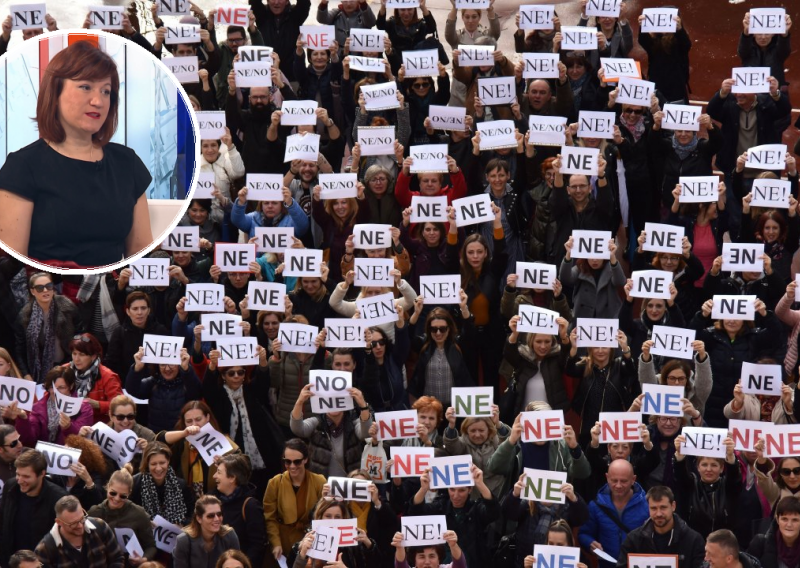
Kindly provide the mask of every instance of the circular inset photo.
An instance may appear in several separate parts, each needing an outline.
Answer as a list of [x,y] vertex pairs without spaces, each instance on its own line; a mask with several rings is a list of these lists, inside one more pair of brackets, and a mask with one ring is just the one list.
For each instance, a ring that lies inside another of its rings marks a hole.
[[199,149],[196,121],[185,91],[163,63],[138,45],[117,35],[97,30],[49,32],[12,45],[0,61],[0,247],[20,260],[48,272],[79,274],[116,270],[148,253],[170,233],[186,212],[196,172]]

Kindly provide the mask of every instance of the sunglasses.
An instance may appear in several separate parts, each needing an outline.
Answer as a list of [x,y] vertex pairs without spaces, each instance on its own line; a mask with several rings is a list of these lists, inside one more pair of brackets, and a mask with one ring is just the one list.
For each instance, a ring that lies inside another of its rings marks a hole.
[[373,348],[381,346],[385,346],[386,344],[387,343],[385,339],[381,339],[379,340],[371,341],[370,345]]
[[430,327],[431,333],[441,333],[443,334],[450,330],[449,329],[448,326],[432,326]]
[[794,468],[781,468],[779,471],[781,476],[788,476],[792,475],[796,476],[800,476],[800,467],[796,467]]
[[241,377],[245,376],[245,370],[241,369],[239,370],[232,370],[227,372],[226,375],[230,377],[235,376],[241,376]]
[[120,414],[118,415],[114,415],[114,418],[118,421],[122,421],[127,420],[131,421],[136,419],[136,414]]
[[52,291],[54,288],[54,284],[51,282],[44,285],[37,285],[33,286],[33,288],[36,292],[41,293],[45,291]]
[[212,513],[207,513],[205,516],[206,519],[220,518],[224,517],[222,512],[210,512]]
[[424,83],[414,83],[411,88],[417,89],[421,89],[428,88],[432,85],[431,84],[426,82]]
[[293,460],[285,458],[283,460],[284,465],[288,467],[289,465],[299,466],[303,463],[305,458],[297,459]]
[[79,334],[73,336],[73,340],[78,341],[80,341],[84,343],[90,343],[90,339],[87,335]]
[[15,440],[8,444],[4,444],[3,447],[16,448],[21,442],[19,438]]
[[635,109],[629,108],[622,110],[623,114],[627,114],[642,115],[644,111],[644,109]]
[[127,500],[129,496],[130,495],[122,493],[118,493],[115,491],[111,491],[111,490],[107,493],[112,497],[118,497],[123,500]]

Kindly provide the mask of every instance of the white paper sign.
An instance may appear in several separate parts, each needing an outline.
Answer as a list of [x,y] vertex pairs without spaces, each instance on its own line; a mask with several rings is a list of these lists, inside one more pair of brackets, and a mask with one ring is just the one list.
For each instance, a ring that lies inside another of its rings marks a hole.
[[681,193],[679,197],[679,203],[698,203],[715,202],[718,200],[719,188],[719,177],[713,176],[683,176],[679,177],[679,184],[681,187]]
[[422,275],[419,277],[420,285],[419,295],[425,299],[425,305],[442,305],[447,304],[456,305],[460,303],[461,274],[455,274],[453,275]]
[[[349,56],[350,60],[350,69],[370,73],[383,73],[386,68],[386,62],[383,58],[358,56],[352,54]],[[351,33],[360,29],[355,28],[351,29]],[[364,32],[369,30],[360,30]]]
[[438,68],[439,56],[437,48],[427,50],[402,50],[402,59],[406,72],[405,76],[408,78],[423,77],[433,77],[438,76]]
[[224,111],[196,111],[195,114],[197,118],[201,140],[217,140],[226,134],[226,120]]
[[611,112],[602,112],[588,111],[580,110],[579,114],[577,135],[582,138],[586,137],[591,138],[614,139],[614,128],[616,117],[615,113]]
[[791,194],[791,182],[787,180],[773,179],[766,178],[758,179],[753,180],[751,192],[752,194],[751,207],[759,207],[789,209],[789,197]]
[[132,556],[141,558],[144,556],[144,552],[132,528],[115,528],[114,530],[118,544]]
[[490,418],[492,416],[493,394],[493,387],[451,387],[451,398],[456,417],[486,417]]
[[337,498],[348,501],[365,502],[371,501],[369,490],[370,485],[374,485],[371,481],[360,479],[331,476],[327,480],[331,490],[330,495],[336,499]]
[[434,457],[430,462],[430,490],[444,489],[454,487],[469,487],[474,486],[474,481],[470,470],[473,462],[470,454],[442,457]]
[[284,157],[284,162],[290,162],[294,160],[298,160],[318,162],[319,156],[319,151],[320,135],[305,132],[288,136],[286,142],[286,149]]
[[331,48],[336,40],[336,33],[335,26],[331,25],[301,25],[299,28],[303,41],[303,46],[311,51],[327,50]]
[[120,468],[131,461],[134,455],[139,451],[136,445],[138,437],[132,430],[124,430],[118,433],[103,422],[98,422],[92,426],[91,438],[98,446],[104,454],[116,462]]
[[618,347],[617,332],[619,328],[618,319],[596,318],[578,318],[576,326],[577,332],[577,347],[607,347],[614,348]]
[[545,53],[523,53],[523,79],[555,79],[559,77],[560,73],[558,66],[559,58],[559,54]]
[[279,174],[249,173],[246,176],[247,201],[253,201],[283,202],[283,176]]
[[358,183],[357,174],[353,173],[319,173],[320,199],[324,200],[339,199],[356,198],[358,190],[357,183]]
[[278,338],[281,344],[281,350],[286,352],[305,353],[314,354],[318,348],[314,345],[314,341],[318,333],[318,328],[310,325],[294,323],[282,323],[279,324]]
[[366,103],[365,109],[369,111],[377,110],[394,109],[400,108],[400,103],[397,97],[397,88],[396,83],[391,82],[376,84],[368,84],[362,85],[361,89]]
[[733,68],[731,76],[734,82],[731,89],[732,94],[757,94],[769,92],[769,83],[768,78],[770,75],[770,67],[740,67],[738,68]]
[[434,448],[430,447],[396,446],[390,446],[390,457],[392,461],[392,465],[390,471],[392,478],[419,477],[430,467],[430,461],[434,456]]
[[662,129],[671,130],[699,131],[700,127],[699,122],[699,117],[702,111],[702,107],[696,106],[667,103],[663,109],[663,116],[661,126]]
[[682,242],[684,235],[684,227],[675,225],[646,222],[645,227],[646,238],[642,250],[650,252],[658,252],[682,255]]
[[554,5],[521,5],[519,8],[520,21],[519,19],[519,28],[522,30],[550,30],[554,29],[554,25],[553,21],[554,15]]
[[233,314],[204,314],[201,314],[201,323],[203,327],[201,334],[201,341],[216,341],[221,338],[242,337],[243,333],[241,323],[243,318],[239,315]]
[[517,331],[523,333],[538,333],[552,335],[558,335],[558,324],[555,320],[560,317],[558,312],[535,306],[521,303],[518,310],[519,319],[517,325]]
[[663,356],[671,358],[692,359],[693,355],[692,343],[695,341],[696,333],[695,329],[690,329],[667,326],[654,325],[651,340],[655,343],[651,348],[650,354],[657,356]]
[[722,267],[722,271],[739,272],[761,272],[763,269],[763,259],[761,258],[764,253],[764,243],[737,243],[723,242],[722,255],[723,260]]
[[256,254],[256,244],[241,244],[219,243],[215,243],[215,263],[223,272],[250,273],[249,267],[250,263],[255,262]]
[[327,527],[336,529],[339,533],[339,539],[338,544],[339,548],[346,547],[358,546],[356,539],[358,535],[357,528],[357,519],[351,518],[349,519],[312,519],[312,530],[316,530],[320,527]]
[[145,363],[179,365],[181,361],[180,356],[184,341],[182,337],[156,335],[152,334],[144,334],[143,343],[144,355],[141,362]]
[[571,255],[572,259],[602,259],[607,260],[610,256],[609,244],[612,238],[610,231],[578,230],[572,231],[573,245]]
[[760,364],[743,362],[742,367],[740,381],[743,393],[756,395],[759,394],[775,396],[782,396],[783,375],[781,365],[774,364]]
[[193,197],[195,199],[213,199],[214,197],[213,193],[216,188],[215,181],[216,183],[215,174],[211,171],[205,171],[198,172],[197,181]]
[[164,26],[166,30],[165,44],[169,45],[184,44],[189,44],[200,43],[200,26],[193,24],[167,24]]
[[523,489],[520,495],[520,499],[530,501],[534,501],[550,503],[565,503],[565,495],[561,490],[562,486],[567,483],[567,472],[557,471],[542,470],[530,468],[524,468],[524,472],[525,476]]
[[563,439],[565,423],[563,410],[551,410],[549,411],[526,411],[521,413],[521,419],[520,424],[522,428],[521,440],[525,443],[551,441],[559,440]]
[[642,13],[644,19],[641,23],[640,31],[644,33],[675,33],[677,30],[677,23],[676,19],[678,14],[678,8],[643,8]]
[[724,458],[726,454],[726,450],[724,442],[728,434],[727,430],[723,428],[691,427],[684,426],[681,432],[685,439],[684,443],[681,444],[680,451],[684,456],[699,456],[720,458]]
[[53,475],[61,475],[71,477],[76,477],[75,472],[69,467],[78,463],[82,450],[42,441],[37,441],[35,448],[38,451],[42,452],[47,463],[46,473]]
[[561,151],[561,164],[560,173],[565,174],[574,174],[592,176],[597,175],[598,169],[599,149],[595,148],[590,148],[566,146],[562,146]]
[[447,196],[427,197],[413,194],[411,202],[411,210],[410,223],[433,222],[443,223],[447,222]]
[[587,16],[619,18],[621,0],[588,0],[586,5],[585,12]]
[[420,4],[420,0],[387,0],[386,8],[389,9],[417,8],[419,8]]
[[558,566],[566,568],[569,567],[576,567],[580,561],[581,548],[562,546],[553,546],[537,544],[534,547],[533,554],[537,566],[541,567],[546,566]]
[[614,78],[614,83],[618,77],[626,77],[636,79],[641,79],[641,75],[635,60],[631,58],[604,58],[600,57],[601,66],[604,70],[604,76],[608,79]]
[[356,224],[353,228],[353,244],[355,249],[368,250],[374,250],[385,249],[391,246],[392,241],[391,234],[391,225],[381,224]]
[[416,516],[403,515],[400,519],[401,523],[401,532],[403,536],[402,544],[404,547],[421,546],[434,546],[445,542],[442,536],[447,529],[446,515]]
[[188,283],[186,287],[185,297],[188,298],[183,308],[187,311],[216,312],[224,312],[224,300],[225,294],[224,285],[220,284],[208,284]]
[[529,118],[529,123],[528,138],[530,143],[535,145],[554,146],[564,146],[565,142],[566,117],[542,116],[532,114]]
[[314,539],[312,544],[308,549],[306,553],[307,557],[328,562],[335,562],[337,557],[338,549],[338,543],[340,536],[339,532],[336,528],[330,527],[318,526],[314,534]]
[[55,396],[55,400],[58,411],[65,414],[70,417],[74,417],[80,414],[84,398],[82,397],[74,397],[61,394],[57,389],[53,388],[53,392]]
[[214,465],[214,456],[222,456],[233,449],[226,436],[214,429],[211,423],[207,422],[200,430],[198,434],[190,435],[185,438],[198,452],[208,466]]
[[633,287],[629,295],[634,298],[651,298],[668,300],[671,296],[669,286],[672,282],[674,275],[670,272],[659,270],[645,270],[632,272]]
[[248,298],[248,308],[251,310],[263,310],[281,312],[285,310],[285,304],[286,284],[280,283],[249,281],[247,294]]
[[502,77],[482,78],[478,77],[478,96],[483,104],[487,106],[510,104],[513,103],[516,97],[515,77]]
[[640,425],[642,425],[642,412],[599,412],[600,432],[600,443],[604,444],[617,443],[635,443],[641,441]]
[[350,396],[348,389],[352,387],[352,373],[346,371],[313,369],[309,371],[309,382],[311,391],[314,395],[321,396],[325,395],[330,396]]
[[448,144],[424,144],[426,145],[411,146],[409,154],[413,161],[410,168],[411,174],[422,173],[446,173],[448,170],[447,158],[448,158]]
[[460,67],[494,66],[495,63],[493,55],[495,50],[493,46],[475,45],[458,45],[459,54],[458,61]]
[[772,424],[758,421],[730,419],[728,429],[734,442],[734,449],[742,451],[755,451],[755,445],[759,438],[765,438],[764,434],[765,430],[772,427]]
[[750,8],[749,13],[749,32],[751,35],[758,34],[766,34],[781,35],[786,33],[786,12],[784,8]]
[[394,278],[389,272],[394,269],[394,259],[390,258],[386,259],[380,258],[364,258],[356,257],[354,263],[354,270],[355,274],[354,285],[360,287],[364,286],[383,287],[391,287],[394,283]]
[[294,231],[294,227],[255,227],[256,249],[258,253],[270,252],[275,253],[283,253],[293,244]]
[[89,7],[90,29],[113,30],[119,30],[123,29],[122,22],[124,7],[120,6],[100,6],[94,5]]
[[557,270],[555,265],[535,262],[525,262],[517,261],[516,266],[515,273],[518,277],[516,284],[516,288],[521,288],[543,290],[552,290],[557,276]]
[[416,410],[405,410],[401,411],[376,412],[374,416],[374,420],[378,428],[378,433],[377,438],[382,441],[405,439],[414,439],[418,437],[417,431],[418,417]]
[[316,112],[318,105],[317,100],[283,100],[282,107],[281,124],[294,126],[301,125],[305,125],[316,126],[317,120]]
[[627,77],[620,77],[617,88],[618,95],[616,100],[617,104],[629,104],[649,108],[651,100],[651,96],[655,89],[655,84],[651,82]]
[[157,0],[155,2],[158,6],[158,16],[169,15],[189,15],[191,6],[190,4],[190,0]]
[[784,144],[769,144],[749,148],[747,151],[747,158],[745,167],[766,170],[775,170],[780,171],[784,169],[787,152],[787,146]]
[[476,127],[481,136],[479,147],[480,151],[505,148],[516,148],[517,144],[515,128],[514,122],[510,120],[496,120],[494,121],[478,123]]
[[33,408],[33,404],[35,400],[35,393],[36,383],[32,381],[4,376],[0,376],[0,406],[8,406],[16,401],[19,408],[30,412]]
[[460,227],[492,221],[494,220],[494,214],[491,207],[491,201],[488,194],[477,195],[453,200],[452,205],[455,209],[456,223],[457,227]]
[[245,62],[240,61],[234,62],[235,84],[238,87],[248,88],[257,87],[272,87],[272,68],[273,66],[271,62]]
[[375,127],[358,127],[358,143],[360,144],[362,156],[394,156],[395,130],[393,126],[379,126]]
[[244,45],[238,48],[237,52],[240,57],[240,61],[250,63],[259,62],[267,64],[272,67],[273,63],[272,56],[273,52],[273,48],[268,46]]
[[158,549],[171,554],[175,546],[177,537],[182,531],[181,527],[171,523],[159,515],[156,515],[152,521],[155,526],[153,530],[156,546]]
[[466,110],[464,107],[456,107],[436,105],[429,105],[428,115],[431,120],[431,128],[449,131],[462,131],[466,128],[465,124]]
[[[382,30],[358,28],[351,28],[349,32],[350,44],[350,53],[383,53],[385,49],[385,32]],[[353,58],[351,55],[351,69]]]
[[711,318],[714,319],[721,319],[751,321],[755,320],[755,309],[754,304],[758,296],[753,295],[714,295]]
[[474,9],[478,10],[483,9],[488,9],[490,6],[490,0],[455,0],[455,6],[457,10],[466,9]]
[[47,28],[45,17],[47,11],[45,3],[29,3],[25,4],[20,4],[10,5],[9,9],[12,20],[11,22],[12,30],[43,29]]
[[220,5],[216,8],[217,10],[215,19],[217,25],[235,25],[244,27],[248,27],[248,15],[249,7],[245,5]]
[[289,248],[284,251],[284,260],[285,268],[283,274],[284,276],[305,277],[320,277],[323,251],[318,249],[299,249]]
[[362,348],[365,343],[365,336],[364,331],[368,325],[360,319],[348,318],[325,318],[326,340],[326,347],[331,348],[345,347],[348,348]]
[[683,404],[681,400],[685,395],[685,388],[681,386],[673,386],[657,384],[643,383],[642,386],[643,398],[641,414],[650,415],[662,416],[683,417]]
[[176,251],[199,252],[199,226],[194,226],[184,227],[176,226],[161,244],[162,250],[171,251]]
[[394,302],[394,295],[390,292],[366,298],[358,298],[356,302],[361,318],[371,326],[375,326],[385,323],[392,323],[396,322],[398,318]]
[[562,39],[561,48],[562,51],[577,50],[598,50],[597,30],[593,28],[578,26],[561,26]]
[[765,457],[773,458],[797,456],[800,452],[800,425],[796,424],[788,424],[778,425],[766,423],[760,423],[764,426],[763,436],[765,443],[765,449],[764,453]]
[[136,405],[144,404],[148,404],[149,403],[149,399],[144,399],[138,398],[132,395],[125,389],[122,390],[122,391],[124,395],[131,399]]

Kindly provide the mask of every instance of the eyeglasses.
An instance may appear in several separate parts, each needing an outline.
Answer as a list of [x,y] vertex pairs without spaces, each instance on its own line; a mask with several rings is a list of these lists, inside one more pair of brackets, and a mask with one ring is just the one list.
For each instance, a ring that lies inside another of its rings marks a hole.
[[622,111],[623,114],[629,114],[642,115],[644,111],[644,109],[639,109],[627,108]]
[[3,447],[16,448],[21,442],[19,438],[17,439],[12,441],[11,443],[7,444],[3,444]]
[[83,513],[83,517],[80,520],[69,523],[62,521],[61,522],[62,525],[66,527],[71,529],[76,527],[79,526],[85,522],[88,516],[88,514],[84,509]]
[[687,380],[687,377],[683,375],[673,376],[675,375],[670,375],[666,377],[667,382],[668,381],[677,382],[683,382]]
[[680,419],[679,417],[669,417],[659,416],[658,419],[659,422],[667,424],[671,423],[675,423],[675,424],[679,423]]
[[129,496],[128,494],[120,493],[113,491],[109,490],[108,493],[111,497],[118,497],[122,500],[127,500]]
[[429,88],[431,85],[431,83],[426,82],[424,83],[413,83],[412,88],[416,89],[420,89]]
[[86,335],[83,334],[73,335],[73,340],[76,341],[80,341],[84,343],[90,343],[90,338]]
[[227,40],[229,44],[243,44],[246,40],[243,38],[228,38]]
[[41,293],[45,291],[52,291],[54,288],[54,284],[51,282],[48,283],[43,285],[37,285],[33,286],[33,288],[36,292]]
[[431,326],[430,329],[432,334],[441,333],[443,334],[450,330],[447,326]]
[[574,190],[581,189],[585,189],[589,187],[589,185],[587,184],[579,184],[575,185],[568,185],[569,189],[576,189]]
[[289,465],[299,466],[303,463],[305,458],[297,459],[293,460],[285,458],[283,460],[284,465],[288,467]]
[[221,518],[223,517],[223,513],[221,511],[219,512],[215,512],[207,513],[205,516],[206,519]]
[[779,471],[781,476],[800,476],[800,467],[797,467],[793,468],[781,468]]
[[385,339],[381,339],[379,340],[371,341],[370,345],[373,349],[374,348],[381,346],[381,347],[386,345],[386,343],[387,343]]
[[136,414],[131,413],[133,414],[122,414],[114,415],[114,418],[118,421],[122,422],[121,421],[127,420],[131,421],[136,419]]
[[239,370],[232,370],[227,372],[226,375],[230,377],[235,376],[241,376],[241,377],[245,376],[245,370],[241,369]]

